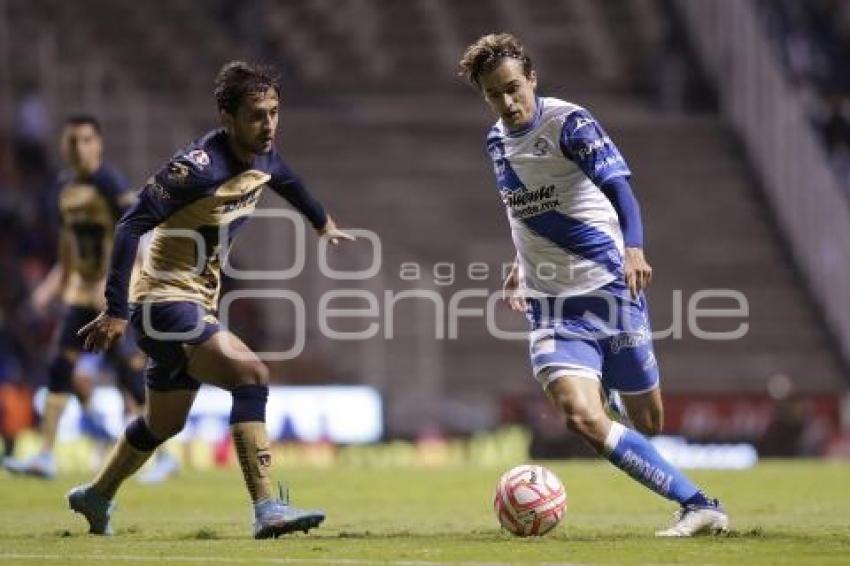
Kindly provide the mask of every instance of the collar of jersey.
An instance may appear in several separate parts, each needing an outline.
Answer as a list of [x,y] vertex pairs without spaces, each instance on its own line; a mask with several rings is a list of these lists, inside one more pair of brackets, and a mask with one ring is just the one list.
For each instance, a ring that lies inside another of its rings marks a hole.
[[507,136],[513,138],[520,137],[525,135],[538,126],[542,116],[543,105],[543,101],[540,97],[536,97],[536,109],[534,118],[529,124],[517,130],[513,131],[507,129]]

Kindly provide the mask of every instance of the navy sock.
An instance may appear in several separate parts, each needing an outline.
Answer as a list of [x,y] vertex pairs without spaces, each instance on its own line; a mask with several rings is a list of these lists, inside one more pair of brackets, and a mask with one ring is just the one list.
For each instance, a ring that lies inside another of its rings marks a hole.
[[142,417],[138,417],[128,425],[125,431],[125,436],[127,441],[132,447],[141,452],[153,452],[164,440],[156,437],[151,431]]
[[268,394],[268,386],[264,385],[244,385],[233,389],[232,394],[233,402],[230,417],[230,425],[242,422],[265,422],[265,413]]
[[705,495],[701,490],[696,493],[692,497],[685,501],[683,505],[687,505],[708,506],[713,504]]
[[692,501],[698,501],[697,497],[705,498],[694,484],[680,471],[663,458],[649,441],[639,433],[614,421],[605,442],[606,456],[610,462],[650,489],[662,496],[684,505]]
[[53,393],[72,393],[72,381],[74,364],[61,354],[57,354],[51,362],[48,368],[48,390]]

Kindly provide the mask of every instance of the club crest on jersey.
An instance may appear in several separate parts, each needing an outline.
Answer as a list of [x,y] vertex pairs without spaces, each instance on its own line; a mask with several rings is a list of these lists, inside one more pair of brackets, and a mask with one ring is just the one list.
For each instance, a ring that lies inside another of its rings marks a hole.
[[210,164],[210,157],[204,150],[196,149],[191,151],[186,155],[187,159],[200,168],[204,168]]
[[533,145],[533,155],[539,157],[547,155],[549,152],[549,145],[547,141],[542,137],[538,137],[535,141]]

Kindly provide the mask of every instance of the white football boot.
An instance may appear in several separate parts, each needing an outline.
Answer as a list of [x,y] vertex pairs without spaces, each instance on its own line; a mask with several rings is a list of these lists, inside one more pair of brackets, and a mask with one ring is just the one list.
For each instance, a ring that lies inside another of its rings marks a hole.
[[688,537],[709,534],[715,535],[728,532],[729,518],[724,508],[720,504],[716,499],[711,501],[709,505],[685,505],[674,514],[674,524],[668,528],[654,533],[658,537]]

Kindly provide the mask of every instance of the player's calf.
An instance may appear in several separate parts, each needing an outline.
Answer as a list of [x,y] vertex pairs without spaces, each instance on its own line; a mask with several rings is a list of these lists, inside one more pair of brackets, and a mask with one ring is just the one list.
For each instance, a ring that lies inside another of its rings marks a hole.
[[621,398],[633,427],[644,435],[651,436],[655,436],[662,433],[663,427],[663,406],[660,391],[657,387],[649,391],[637,394],[621,394]]
[[602,408],[599,398],[598,383],[584,377],[570,377],[566,376],[557,379],[550,384],[546,391],[548,396],[562,414],[567,428],[577,434],[598,452],[602,452],[606,436],[611,422]]
[[256,384],[245,384],[232,389],[233,401],[230,418],[231,432],[239,462],[253,504],[271,499],[271,482],[269,474],[271,463],[270,447],[265,424],[265,412],[269,386]]
[[108,500],[112,500],[121,484],[141,467],[167,438],[158,437],[151,431],[144,418],[138,417],[127,426],[124,434],[118,441],[110,454],[106,463],[91,485],[91,489]]

